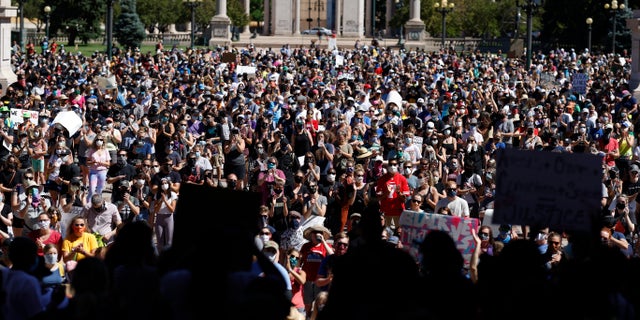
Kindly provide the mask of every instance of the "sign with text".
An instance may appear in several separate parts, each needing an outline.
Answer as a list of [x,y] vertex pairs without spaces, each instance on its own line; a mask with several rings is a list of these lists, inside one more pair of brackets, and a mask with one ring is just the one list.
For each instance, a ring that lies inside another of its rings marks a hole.
[[572,83],[573,91],[577,92],[582,95],[586,94],[586,89],[588,78],[588,74],[584,73],[575,73],[574,75],[573,73],[573,78]]
[[530,151],[510,149],[503,149],[497,154],[496,192],[493,219],[493,223],[547,226],[553,229],[590,231],[592,222],[598,216],[602,195],[602,157],[584,153],[562,153],[543,151]]
[[469,267],[471,258],[476,246],[471,231],[473,229],[477,230],[479,225],[478,219],[474,218],[464,218],[440,214],[424,213],[419,213],[414,211],[404,210],[399,219],[399,224],[403,230],[400,240],[405,248],[413,257],[417,259],[420,249],[420,245],[427,233],[433,230],[439,230],[447,232],[453,239],[464,260],[465,267]]
[[[13,122],[17,124],[23,123],[26,119],[28,119],[32,124],[37,125],[38,123],[38,119],[39,115],[38,111],[34,111],[26,109],[25,109],[14,108],[10,109],[10,117]],[[29,114],[29,118],[25,118],[25,114]]]

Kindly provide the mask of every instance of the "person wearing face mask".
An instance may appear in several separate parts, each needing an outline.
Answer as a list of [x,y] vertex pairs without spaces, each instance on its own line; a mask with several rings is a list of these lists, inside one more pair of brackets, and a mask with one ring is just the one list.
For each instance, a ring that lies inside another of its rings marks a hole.
[[612,167],[616,165],[615,160],[620,156],[619,149],[619,144],[618,140],[614,137],[612,133],[614,127],[612,123],[607,123],[605,126],[604,134],[598,141],[598,150],[601,150],[604,154],[603,161],[607,166]]
[[501,133],[502,137],[502,142],[504,142],[506,147],[509,148],[513,147],[513,138],[516,133],[516,130],[514,124],[514,119],[518,119],[520,119],[519,114],[514,115],[513,119],[509,119],[505,113],[500,113],[499,118],[499,122],[497,126],[496,131]]
[[35,175],[35,182],[38,184],[44,184],[46,180],[45,175],[45,155],[47,154],[48,148],[46,140],[42,131],[38,129],[29,132],[29,147],[28,152],[31,159],[31,167],[33,168]]
[[268,204],[270,198],[275,187],[277,183],[284,185],[286,182],[286,176],[283,170],[277,168],[278,164],[278,160],[274,157],[267,157],[267,166],[265,171],[260,171],[257,182],[259,191],[262,195],[262,204]]
[[43,288],[47,294],[54,290],[57,287],[63,284],[66,280],[66,273],[64,269],[64,265],[60,262],[59,255],[60,246],[48,242],[42,249],[44,262],[43,264],[45,273],[40,280]]
[[117,229],[122,222],[122,218],[116,205],[103,199],[102,194],[95,194],[91,196],[90,201],[83,209],[81,214],[86,220],[87,231],[93,233],[101,247],[106,246],[113,242]]
[[160,189],[155,194],[153,202],[150,206],[152,209],[150,213],[149,220],[150,225],[154,226],[154,229],[157,241],[157,251],[161,252],[171,247],[173,241],[174,227],[174,214],[178,198],[178,194],[170,188],[171,182],[169,179],[161,179]]
[[163,180],[168,181],[169,188],[176,193],[179,191],[182,180],[180,175],[178,171],[173,170],[173,163],[170,159],[166,159],[161,162],[154,161],[153,168],[155,172],[151,179],[151,183],[150,183],[152,192],[157,195],[158,191],[162,191]]
[[304,230],[304,237],[308,242],[302,245],[300,252],[300,258],[299,262],[302,268],[307,273],[307,281],[304,286],[303,293],[303,297],[306,313],[310,315],[313,301],[322,288],[315,284],[318,274],[319,268],[324,258],[334,254],[333,246],[326,241],[331,237],[330,231],[323,226],[313,225]]
[[434,212],[439,212],[440,208],[444,207],[448,208],[452,216],[462,217],[465,218],[470,216],[470,212],[469,205],[466,200],[458,196],[458,187],[455,181],[447,181],[445,190],[446,196],[438,201],[434,210]]
[[52,205],[56,207],[58,206],[58,196],[67,192],[72,179],[81,175],[80,167],[74,163],[73,155],[71,150],[65,147],[58,146],[53,156],[49,158],[47,169],[47,181],[45,185],[44,191],[50,194]]
[[[415,169],[412,161],[405,161],[403,164],[402,174],[407,180],[409,187],[412,192],[419,187],[419,183],[418,178],[417,176],[413,174]],[[415,163],[417,164],[419,161]]]
[[483,135],[479,132],[478,121],[476,118],[471,118],[469,121],[469,130],[463,133],[462,137],[462,141],[466,141],[471,137],[475,137],[475,141],[481,146],[484,145],[484,139]]
[[[284,282],[286,287],[285,295],[290,298],[292,293],[292,286],[288,271],[279,261],[280,255],[279,246],[277,242],[270,240],[265,242],[262,249],[262,253],[273,263],[282,276]],[[254,263],[254,267],[259,269],[258,263]]]
[[533,150],[539,145],[543,145],[542,140],[536,133],[536,131],[533,124],[529,125],[526,131],[526,135],[520,141],[520,148],[522,149],[529,150]]
[[308,183],[308,189],[309,193],[305,200],[304,198],[303,215],[304,220],[303,224],[311,223],[309,222],[324,224],[325,216],[328,202],[327,197],[319,193],[318,186],[316,182],[313,181]]
[[399,226],[398,220],[402,212],[405,208],[406,199],[411,193],[407,180],[399,171],[398,159],[389,159],[386,168],[386,173],[378,179],[375,190],[380,203],[380,210],[385,216],[385,225],[389,227],[395,226]]
[[291,303],[303,317],[305,314],[305,308],[303,298],[303,287],[306,282],[306,273],[300,266],[300,253],[296,248],[291,248],[286,250],[285,261],[284,260],[285,267],[288,272],[292,287],[292,296]]
[[118,146],[122,141],[122,135],[120,130],[116,126],[113,118],[109,117],[105,120],[106,124],[103,130],[103,134],[105,149],[109,152],[110,156],[110,161],[112,165],[116,163],[117,159]]
[[107,181],[107,173],[108,169],[111,164],[111,156],[105,145],[105,141],[104,136],[100,135],[95,138],[86,163],[90,166],[89,179],[89,185],[88,200],[95,194],[101,194]]
[[45,251],[44,252],[45,245],[54,245],[57,249],[61,248],[63,238],[61,234],[57,231],[51,228],[51,217],[48,212],[43,212],[38,215],[37,221],[36,228],[28,233],[27,236],[31,239],[37,244],[38,248],[38,255],[43,256]]
[[128,157],[127,150],[118,150],[116,164],[109,167],[107,174],[107,178],[106,182],[112,185],[112,198],[111,198],[114,203],[123,200],[123,194],[121,188],[124,182],[129,182],[133,179],[137,172],[135,167],[127,161]]

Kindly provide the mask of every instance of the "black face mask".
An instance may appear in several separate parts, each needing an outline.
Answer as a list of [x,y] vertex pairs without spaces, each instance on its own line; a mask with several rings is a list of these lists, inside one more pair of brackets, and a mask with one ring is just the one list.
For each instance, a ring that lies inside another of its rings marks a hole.
[[229,188],[231,189],[235,189],[237,185],[237,181],[233,180],[234,181],[230,181],[229,184]]
[[298,176],[296,176],[295,178],[294,176],[294,181],[298,183],[302,182],[303,180],[303,178]]

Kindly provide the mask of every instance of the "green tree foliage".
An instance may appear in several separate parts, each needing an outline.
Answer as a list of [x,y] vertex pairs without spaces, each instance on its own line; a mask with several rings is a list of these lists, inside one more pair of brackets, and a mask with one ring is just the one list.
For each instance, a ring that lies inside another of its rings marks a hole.
[[243,5],[243,1],[237,0],[227,0],[227,13],[233,25],[238,27],[242,27],[248,25],[250,20],[249,16],[245,12]]
[[[85,0],[81,1],[69,0],[49,0],[46,2],[52,9],[50,16],[50,34],[54,35],[60,32],[68,36],[68,46],[74,46],[77,39],[79,39],[84,43],[90,40],[95,39],[103,35],[102,26],[106,12],[106,4],[105,0]],[[39,9],[43,12],[44,5]]]
[[264,21],[264,1],[262,0],[250,0],[250,15],[251,21]]
[[182,6],[182,1],[178,0],[137,0],[136,6],[138,15],[146,30],[153,33],[156,29],[161,33],[168,32],[168,26],[178,22],[178,16],[174,13],[181,12]]
[[118,42],[126,49],[139,48],[146,36],[145,29],[136,12],[136,0],[121,0],[122,13],[116,18],[114,25],[114,35]]

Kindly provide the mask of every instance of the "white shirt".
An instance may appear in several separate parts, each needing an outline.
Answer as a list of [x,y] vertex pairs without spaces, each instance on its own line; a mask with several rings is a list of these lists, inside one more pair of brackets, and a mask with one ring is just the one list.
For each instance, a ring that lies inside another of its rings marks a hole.
[[440,208],[444,207],[448,207],[450,211],[452,216],[461,217],[469,217],[470,213],[468,203],[467,201],[457,196],[456,196],[454,200],[451,200],[447,197],[440,199],[437,203],[434,212],[438,212]]

